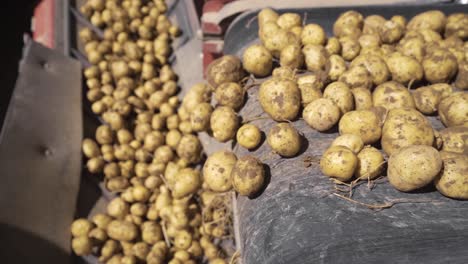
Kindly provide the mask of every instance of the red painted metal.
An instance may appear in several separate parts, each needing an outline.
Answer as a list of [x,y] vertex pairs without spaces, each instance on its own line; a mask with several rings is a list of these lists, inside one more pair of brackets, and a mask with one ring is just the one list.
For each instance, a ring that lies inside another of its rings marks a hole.
[[54,20],[55,4],[55,0],[42,0],[37,6],[34,12],[33,27],[32,29],[33,33],[33,39],[38,42],[50,48],[55,48],[55,24]]

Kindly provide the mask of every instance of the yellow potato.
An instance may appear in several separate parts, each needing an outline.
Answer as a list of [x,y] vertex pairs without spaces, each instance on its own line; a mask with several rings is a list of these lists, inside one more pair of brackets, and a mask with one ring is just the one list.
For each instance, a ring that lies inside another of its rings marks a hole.
[[412,95],[413,95],[414,100],[417,111],[418,110],[422,113],[427,115],[435,113],[437,110],[438,105],[441,101],[442,97],[440,92],[430,88],[431,87],[422,87],[415,90]]
[[293,126],[288,123],[278,123],[269,130],[267,137],[267,141],[270,147],[278,154],[284,157],[292,157],[296,155],[299,151],[301,146],[301,142],[300,137],[297,131]]
[[381,106],[389,110],[399,108],[415,108],[415,106],[413,98],[407,89],[401,84],[394,81],[389,81],[391,82],[386,82],[376,87],[373,93],[373,97],[372,98],[374,106]]
[[300,38],[295,35],[294,33],[286,31],[287,30],[282,29],[278,29],[267,38],[266,38],[264,42],[264,46],[269,50],[274,57],[278,58],[280,55],[280,53],[286,46],[291,45],[300,45]]
[[311,127],[319,131],[324,131],[328,130],[334,126],[339,120],[341,116],[340,108],[333,103],[330,99],[321,98],[311,102],[304,108],[303,113],[303,117],[307,124]]
[[283,67],[289,67],[294,69],[296,68],[300,68],[303,66],[304,62],[304,57],[301,50],[301,47],[298,45],[292,44],[294,45],[288,45],[281,50],[280,55],[280,65]]
[[237,160],[237,158],[235,154],[229,151],[219,151],[210,155],[206,161],[203,167],[203,172],[204,182],[207,184],[208,188],[216,192],[224,192],[228,191],[232,188],[231,179],[231,172]]
[[420,81],[423,77],[423,68],[421,64],[415,59],[397,52],[395,52],[388,57],[386,61],[388,68],[392,75],[392,79],[397,82],[399,82],[403,84],[407,84],[411,81]]
[[292,81],[296,81],[296,74],[295,69],[288,67],[278,67],[273,70],[272,75],[273,78],[283,79],[287,79]]
[[438,49],[432,49],[424,58],[422,62],[425,77],[429,82],[434,83],[445,83],[451,80],[455,75],[458,69],[458,64],[455,56],[454,56],[448,51],[444,49],[436,48]]
[[391,155],[388,161],[388,167],[387,174],[390,184],[397,189],[404,192],[412,191],[418,189],[427,185],[433,181],[442,169],[442,161],[437,150],[430,146],[418,145],[409,145],[398,150]]
[[246,124],[242,126],[241,126],[237,132],[236,138],[238,143],[243,147],[249,149],[253,149],[257,147],[261,142],[261,133],[259,129],[254,125],[250,124]]
[[249,196],[253,195],[259,192],[262,188],[264,184],[265,178],[265,174],[264,165],[256,158],[252,156],[245,156],[238,159],[232,171],[231,175],[232,183],[234,190],[240,194],[240,195]]
[[302,24],[302,20],[300,16],[298,14],[294,13],[285,13],[281,15],[280,15],[277,20],[277,24],[283,29],[288,30],[296,26],[301,26]]
[[263,110],[273,119],[277,121],[292,120],[297,116],[300,106],[300,91],[297,87],[296,83],[292,81],[283,79],[284,80],[271,79],[262,83],[260,87],[258,97]]
[[74,237],[87,236],[91,231],[94,227],[93,223],[87,219],[81,218],[79,219],[74,220],[71,226],[71,233]]
[[92,251],[93,244],[92,239],[86,236],[79,236],[81,237],[76,237],[72,239],[71,244],[73,251],[77,256],[82,256],[89,255],[93,252]]
[[359,153],[364,146],[362,139],[358,136],[354,134],[343,134],[339,136],[332,142],[331,147],[336,146],[343,146],[348,148],[356,154]]
[[304,27],[301,34],[301,40],[303,45],[313,44],[318,45],[324,45],[326,41],[327,40],[325,31],[320,25],[316,24],[308,24],[304,26]]
[[381,43],[381,40],[379,35],[375,33],[371,34],[364,34],[359,37],[358,41],[362,49],[371,48],[376,48],[380,47]]
[[276,22],[279,16],[275,11],[270,8],[263,8],[258,14],[258,22],[259,26],[261,26],[265,24],[267,22]]
[[299,85],[299,88],[301,93],[302,105],[306,106],[317,99],[322,98],[322,94],[321,90],[311,83],[304,83],[306,84]]
[[186,134],[181,138],[176,150],[177,154],[179,157],[184,159],[188,162],[194,164],[192,163],[197,163],[201,158],[202,147],[198,137],[195,136],[190,134]]
[[361,87],[365,87],[371,90],[373,81],[371,75],[365,66],[359,65],[355,65],[357,66],[352,66],[345,72],[340,76],[339,81],[346,83],[352,90],[352,88]]
[[211,116],[210,123],[211,129],[213,133],[213,137],[217,140],[221,142],[225,142],[234,138],[236,134],[239,124],[239,119],[238,117],[232,108],[225,106],[218,106],[213,112]]
[[328,76],[331,81],[335,81],[339,79],[342,74],[347,71],[347,65],[345,61],[341,56],[333,54],[329,58],[330,67],[328,72]]
[[448,197],[456,199],[460,199],[464,200],[468,199],[468,186],[467,182],[468,172],[468,156],[466,155],[443,159],[443,168],[442,172],[438,175],[434,181],[435,185],[439,192]]
[[343,13],[338,17],[333,26],[333,32],[335,36],[340,37],[352,35],[360,35],[361,31],[361,29],[363,26],[363,16],[359,13],[353,10],[351,10]]
[[336,54],[334,55],[340,54],[341,50],[341,45],[338,39],[339,38],[334,37],[330,37],[332,38],[329,38],[325,47],[325,49],[328,53],[329,55]]
[[361,47],[356,36],[350,36],[344,36],[339,39],[341,46],[341,54],[344,60],[350,61],[360,54]]
[[466,40],[468,37],[468,15],[465,13],[454,13],[450,15],[447,18],[445,29],[445,37],[453,36],[454,35]]
[[326,87],[323,94],[324,98],[330,99],[335,105],[339,107],[342,114],[350,111],[354,109],[354,100],[353,95],[347,84],[343,82],[333,82]]
[[175,182],[172,187],[172,194],[175,199],[179,199],[185,197],[189,195],[195,194],[201,185],[200,173],[198,170],[190,168],[185,168],[180,170],[179,170],[175,176]]
[[421,63],[425,55],[425,42],[423,38],[413,37],[409,37],[411,38],[406,38],[402,40],[401,40],[397,46],[397,50],[406,56],[412,57]]
[[391,20],[387,20],[382,26],[380,30],[380,36],[383,43],[389,44],[393,44],[397,42],[403,37],[405,28],[399,24]]
[[355,110],[357,111],[352,111],[345,114],[343,116],[339,122],[339,129],[340,135],[347,134],[351,134],[358,135],[366,145],[371,144],[377,142],[380,138],[382,134],[381,128],[379,124],[380,120],[374,112],[367,110]]
[[213,110],[212,106],[208,103],[201,103],[194,108],[190,115],[190,120],[193,131],[197,132],[206,131],[209,129],[210,125],[210,120],[211,114]]
[[[373,85],[379,85],[383,83],[389,79],[390,73],[388,68],[384,60],[380,57],[375,55],[369,54],[362,54],[357,57],[351,62],[350,66],[351,68],[360,65],[364,67],[369,73],[372,79]],[[366,79],[366,76],[361,77]],[[367,85],[362,85],[365,86]]]
[[365,18],[363,22],[363,34],[378,34],[382,26],[386,21],[387,20],[383,17],[379,15],[370,15]]
[[220,105],[231,107],[235,110],[239,110],[244,103],[245,95],[245,89],[237,83],[231,82],[227,82],[229,83],[224,83],[219,86],[215,91],[215,98]]
[[242,67],[242,63],[239,58],[232,55],[226,55],[222,57],[211,62],[206,71],[206,80],[211,86],[215,88],[221,84],[227,82],[238,82],[245,76],[245,72],[244,72]]
[[455,126],[444,129],[440,131],[440,136],[443,142],[442,151],[452,152],[457,153],[461,153],[468,156],[468,127],[460,126]]
[[358,87],[351,90],[351,91],[353,95],[355,108],[357,110],[367,110],[371,108],[373,106],[372,97],[370,90],[366,88],[360,87]]
[[125,241],[128,242],[133,240],[137,237],[138,233],[138,230],[135,224],[126,221],[118,220],[113,220],[108,224],[107,229],[107,234],[108,234],[110,238],[121,241]]
[[323,174],[329,177],[335,178],[341,181],[345,182],[350,180],[353,176],[357,166],[358,160],[355,154],[351,150],[346,147],[342,146],[333,146],[326,150],[322,156],[320,162],[320,168]]
[[446,18],[444,14],[440,11],[436,10],[431,10],[419,14],[415,16],[409,21],[407,26],[408,30],[413,30],[430,29],[438,32],[442,32],[444,30],[446,22]]
[[272,56],[268,49],[266,49],[263,45],[255,44],[250,46],[244,51],[243,56],[243,66],[246,71],[255,75],[255,76],[262,77],[266,76],[270,74],[272,70]]
[[380,176],[383,169],[385,161],[383,156],[378,149],[370,146],[365,146],[357,155],[358,163],[355,174],[356,178],[364,180],[372,180]]
[[434,135],[432,127],[430,123],[421,113],[416,110],[408,108],[399,108],[390,110],[388,114],[382,130],[382,140],[381,142],[384,152],[390,155],[402,148],[412,145],[423,145],[432,146],[434,141]]
[[468,93],[461,92],[457,92],[448,97],[444,98],[439,104],[438,109],[439,107],[439,113],[440,119],[445,126],[448,127],[462,125],[468,121]]
[[324,47],[323,46],[310,44],[305,46],[304,47],[302,51],[304,55],[305,59],[305,63],[308,70],[313,72],[318,71],[326,71],[326,69],[328,62],[328,53]]

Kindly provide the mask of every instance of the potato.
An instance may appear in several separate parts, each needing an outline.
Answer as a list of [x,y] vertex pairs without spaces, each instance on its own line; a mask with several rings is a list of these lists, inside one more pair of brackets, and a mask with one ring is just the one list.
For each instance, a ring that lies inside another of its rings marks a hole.
[[453,13],[447,17],[445,28],[445,37],[453,36],[453,35],[457,36],[462,39],[466,40],[468,37],[468,15],[465,13]]
[[284,79],[292,80],[293,81],[297,81],[295,69],[288,67],[278,67],[273,70],[272,75],[273,78]]
[[291,44],[293,45],[288,45],[281,50],[280,55],[280,65],[284,67],[299,68],[303,67],[304,61],[304,57],[302,53],[301,48],[299,45]]
[[426,44],[427,44],[426,49],[427,50],[432,50],[429,48],[431,44],[433,48],[434,47],[438,47],[440,42],[442,41],[442,37],[441,36],[438,32],[428,29],[421,29],[423,30],[419,30],[419,32],[422,36]]
[[74,220],[71,226],[71,233],[74,237],[87,236],[94,227],[93,223],[87,219],[81,218],[79,219]]
[[377,142],[380,138],[382,133],[381,128],[379,124],[379,119],[375,113],[369,110],[355,110],[357,111],[352,111],[345,114],[343,116],[339,122],[339,131],[340,135],[347,134],[351,134],[358,135],[366,145],[371,144]]
[[198,137],[195,136],[190,134],[186,134],[181,138],[179,143],[176,149],[177,155],[181,158],[186,160],[189,164],[193,164],[198,162],[201,158],[202,147]]
[[258,23],[260,27],[264,25],[267,22],[276,22],[277,21],[279,16],[275,11],[270,8],[263,8],[258,14]]
[[292,157],[296,155],[299,151],[301,146],[301,142],[300,137],[297,131],[293,126],[288,123],[278,123],[269,130],[267,137],[267,141],[269,145],[272,149],[274,151],[278,154],[284,157]]
[[325,47],[325,49],[328,53],[330,55],[335,54],[339,54],[341,51],[341,45],[338,39],[339,38],[334,37],[330,37],[332,38],[329,38]]
[[231,172],[237,160],[237,158],[235,154],[229,151],[219,151],[210,155],[206,161],[203,167],[203,172],[204,182],[207,184],[208,188],[216,192],[224,192],[228,191],[232,188],[231,179]]
[[324,98],[330,99],[336,106],[338,106],[342,114],[350,111],[354,109],[354,99],[351,91],[346,83],[338,81],[339,82],[334,82],[328,85],[325,89],[323,94]]
[[394,81],[389,81],[377,86],[373,93],[372,98],[374,106],[381,106],[389,110],[399,108],[415,108],[415,106],[413,98],[407,89],[401,84]]
[[218,106],[213,112],[211,116],[210,123],[211,130],[213,131],[213,137],[217,140],[221,142],[225,142],[234,138],[239,125],[239,119],[238,117],[232,108],[225,106]]
[[330,147],[337,146],[342,146],[346,147],[352,151],[356,154],[359,153],[364,146],[362,139],[358,136],[354,134],[343,134],[335,138]]
[[301,75],[301,76],[297,78],[297,85],[300,86],[304,85],[305,84],[311,84],[315,89],[322,90],[324,87],[324,82],[326,78],[326,77],[324,74],[320,73],[307,73],[309,74]]
[[418,110],[422,113],[428,115],[435,113],[437,110],[438,105],[441,101],[442,97],[440,92],[430,88],[431,87],[422,87],[417,89],[413,92],[413,96],[416,108]]
[[311,102],[304,108],[303,113],[303,117],[308,125],[316,130],[320,131],[324,131],[328,130],[334,126],[339,120],[341,116],[340,108],[333,103],[330,99],[325,98],[321,98]]
[[355,154],[351,150],[346,147],[342,146],[333,146],[328,149],[325,152],[322,156],[320,162],[320,168],[323,174],[329,177],[334,178],[341,181],[349,181],[353,176],[357,166],[358,160]]
[[313,44],[316,45],[324,45],[327,39],[325,31],[320,25],[316,24],[307,24],[309,25],[305,25],[302,31],[301,36],[301,40],[303,45]]
[[263,24],[259,24],[259,28],[258,35],[263,45],[264,44],[265,45],[268,40],[279,31],[282,31],[275,21],[268,21]]
[[370,15],[365,18],[363,22],[363,28],[362,33],[365,34],[379,34],[380,29],[386,21],[387,20],[383,17],[379,15]]
[[217,87],[215,91],[215,98],[220,105],[225,106],[231,107],[235,110],[239,110],[244,103],[245,97],[245,89],[237,83],[231,82],[227,82],[229,83],[224,83]]
[[397,50],[403,54],[403,55],[415,58],[417,61],[422,62],[423,59],[425,55],[425,43],[423,39],[422,38],[414,37],[410,37],[412,38],[405,39],[401,41],[400,42],[397,46]]
[[243,147],[249,149],[253,149],[257,147],[261,142],[261,140],[262,136],[260,131],[257,126],[250,124],[246,124],[242,126],[241,126],[237,132],[236,137],[237,143]]
[[210,119],[213,109],[211,105],[211,104],[204,102],[206,103],[201,103],[196,106],[193,110],[190,115],[190,120],[193,131],[198,132],[206,131],[209,129],[210,125]]
[[393,44],[397,42],[403,37],[404,33],[404,27],[393,21],[389,20],[388,20],[381,26],[379,34],[381,39],[383,43],[389,44]]
[[388,161],[388,167],[387,174],[390,184],[397,189],[404,192],[412,191],[425,186],[432,182],[442,168],[442,161],[437,150],[430,146],[418,145],[409,145],[398,150],[391,155]]
[[391,21],[392,21],[396,23],[401,26],[401,27],[406,28],[406,26],[407,22],[405,17],[400,15],[395,15],[391,17]]
[[86,236],[79,236],[81,237],[76,237],[72,239],[71,244],[72,249],[74,253],[78,256],[82,256],[89,255],[92,253],[93,242],[92,242],[91,238],[90,238]]
[[134,240],[138,235],[138,231],[136,225],[132,223],[126,221],[118,220],[113,220],[108,224],[107,229],[107,233],[109,237],[116,240],[129,242],[130,241]]
[[104,167],[105,163],[105,162],[102,157],[96,157],[88,160],[86,165],[89,172],[94,173],[101,173]]
[[302,26],[296,26],[294,27],[290,29],[289,28],[289,32],[293,33],[298,39],[300,39],[302,34],[303,28]]
[[370,90],[366,88],[362,87],[358,87],[351,90],[354,100],[355,109],[358,110],[367,110],[371,108],[373,106],[372,97]]
[[[363,54],[365,55],[360,55],[353,60],[350,65],[351,68],[359,65],[364,67],[369,73],[371,77],[372,81],[374,85],[379,85],[383,83],[389,79],[390,73],[388,68],[384,60],[380,57],[375,55],[369,54]],[[365,73],[361,73],[363,76],[360,78],[366,78]],[[367,85],[361,85],[364,87],[370,87]],[[355,83],[360,83],[356,81]]]
[[446,19],[445,15],[441,11],[435,10],[431,10],[419,14],[415,16],[408,22],[407,29],[409,30],[413,30],[430,29],[439,32],[443,32],[444,29],[446,24]]
[[351,10],[343,13],[338,17],[333,26],[333,32],[335,36],[339,37],[356,35],[360,35],[361,31],[361,29],[363,26],[363,16],[359,13],[353,10]]
[[436,187],[439,192],[448,197],[456,199],[460,199],[464,200],[468,199],[468,186],[467,182],[468,160],[468,155],[463,155],[443,160],[443,168],[442,172],[438,175],[434,181]]
[[468,90],[468,62],[463,62],[458,65],[458,72],[454,85],[456,87],[459,89]]
[[278,17],[277,21],[276,21],[279,26],[283,29],[288,30],[296,26],[300,26],[302,25],[302,21],[301,16],[295,13],[284,13]]
[[182,104],[183,108],[189,112],[191,112],[195,107],[197,105],[204,102],[210,102],[211,96],[211,90],[209,86],[204,84],[205,83],[198,83],[191,87],[191,88],[187,93],[184,98],[183,97]]
[[315,71],[327,71],[328,58],[328,54],[326,50],[323,46],[310,44],[305,46],[304,47],[302,51],[304,55],[305,59],[305,63],[307,68],[307,70],[314,72]]
[[333,54],[329,58],[330,68],[329,66],[328,76],[331,81],[337,81],[340,77],[347,69],[347,65],[345,61],[341,56]]
[[266,49],[263,45],[255,44],[250,46],[244,51],[243,56],[243,66],[246,71],[255,75],[259,77],[264,77],[270,74],[272,70],[272,56],[268,49]]
[[468,127],[460,126],[455,126],[444,129],[440,132],[440,136],[443,142],[442,150],[444,151],[457,153],[468,154]]
[[317,99],[322,98],[322,94],[321,90],[311,83],[304,83],[306,84],[299,85],[299,88],[301,93],[302,105],[306,106]]
[[365,66],[359,65],[350,67],[346,72],[345,72],[340,76],[339,81],[344,83],[348,85],[350,88],[363,87],[370,89],[372,88],[372,84],[373,82],[372,77],[368,70],[367,70]]
[[264,111],[273,119],[277,121],[290,120],[295,119],[299,111],[300,105],[300,91],[297,87],[296,83],[290,80],[269,79],[261,84],[258,95],[259,101]]
[[455,57],[448,51],[444,49],[436,48],[438,49],[433,49],[423,58],[422,64],[424,71],[425,78],[432,83],[441,83],[450,81],[455,75],[457,71],[458,67],[457,61]]
[[247,196],[251,196],[259,192],[262,188],[264,184],[265,178],[265,174],[264,165],[258,159],[253,156],[248,155],[238,159],[232,170],[231,175],[232,184],[235,191],[241,195]]
[[361,48],[359,43],[356,37],[354,36],[344,36],[339,39],[341,46],[341,54],[344,60],[350,61],[354,59],[355,57],[359,55]]
[[112,221],[112,219],[109,215],[101,213],[98,213],[92,217],[92,221],[98,228],[102,229],[106,229],[108,224]]
[[371,146],[365,146],[357,155],[358,163],[355,174],[356,178],[364,180],[372,180],[380,176],[383,169],[385,161],[383,156],[378,149]]
[[382,140],[381,142],[384,152],[390,155],[402,148],[411,145],[423,145],[432,146],[434,141],[434,134],[430,122],[420,113],[414,109],[404,108],[399,108],[390,110],[382,129]]
[[389,70],[391,72],[393,80],[400,83],[405,84],[409,83],[411,81],[418,81],[422,79],[423,75],[423,68],[421,64],[415,59],[397,52],[395,52],[388,57],[386,62]]
[[438,107],[440,119],[445,126],[448,127],[462,125],[468,121],[468,93],[458,92],[453,94],[450,96],[445,98],[440,102]]
[[244,72],[242,67],[242,63],[240,59],[232,55],[227,55],[215,60],[208,65],[206,72],[206,80],[211,86],[215,88],[221,84],[227,82],[238,82],[245,76],[245,72]]
[[119,114],[115,112],[105,112],[102,116],[103,120],[114,130],[116,130],[120,129],[124,127],[124,121],[123,117]]
[[358,41],[362,49],[369,48],[375,48],[380,47],[381,43],[381,40],[379,35],[375,33],[371,34],[365,34],[361,35],[358,39]]
[[84,155],[88,158],[95,158],[100,156],[101,154],[101,153],[97,144],[94,140],[87,138],[83,140],[82,145],[82,150]]
[[267,38],[265,39],[264,46],[270,51],[273,56],[277,58],[280,56],[280,52],[287,46],[290,45],[300,45],[300,38],[298,37],[293,33],[282,29],[279,29],[273,33]]
[[175,199],[179,199],[184,197],[188,195],[194,194],[200,188],[201,184],[200,171],[190,168],[184,168],[177,172],[174,185],[172,187],[172,194]]

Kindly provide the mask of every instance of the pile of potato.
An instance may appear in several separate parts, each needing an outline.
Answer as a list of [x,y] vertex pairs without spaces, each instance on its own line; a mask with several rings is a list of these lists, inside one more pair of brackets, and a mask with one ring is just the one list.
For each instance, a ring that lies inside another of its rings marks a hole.
[[[88,171],[103,176],[105,189],[117,195],[107,204],[107,211],[91,216],[89,220],[81,218],[74,221],[71,227],[73,251],[78,255],[96,255],[100,262],[112,264],[147,263],[198,263],[205,259],[214,264],[226,263],[226,254],[219,244],[221,239],[232,237],[231,196],[215,193],[230,190],[231,185],[216,179],[217,183],[211,183],[213,190],[209,188],[201,172],[200,163],[203,158],[202,146],[195,132],[204,131],[209,126],[212,108],[208,103],[212,94],[211,86],[203,84],[195,85],[180,103],[178,96],[177,76],[169,64],[172,40],[179,35],[179,28],[172,24],[166,14],[168,8],[164,0],[88,0],[81,8],[81,12],[98,28],[104,33],[101,39],[96,32],[86,28],[80,29],[79,36],[90,64],[84,71],[88,89],[87,98],[91,103],[91,110],[100,117],[102,124],[95,130],[95,139],[85,138],[82,145]],[[217,136],[221,139],[230,137],[224,131],[222,120],[236,115],[230,108],[240,107],[241,102],[232,102],[228,96],[237,96],[238,88],[227,84],[223,92],[216,95],[225,100],[226,107],[213,110],[212,123],[220,127]],[[231,169],[230,164],[225,163],[226,170]],[[210,175],[209,169],[205,169],[205,175]]]
[[[406,18],[397,15],[388,20],[378,14],[365,17],[355,11],[348,11],[340,15],[333,26],[334,36],[328,38],[323,28],[316,24],[304,25],[300,15],[292,13],[279,14],[267,7],[258,13],[259,41],[243,50],[241,63],[236,57],[229,55],[215,61],[208,69],[207,80],[215,92],[217,105],[211,116],[208,128],[209,111],[204,112],[205,131],[211,131],[214,138],[223,142],[235,138],[238,144],[248,149],[254,149],[261,144],[261,133],[256,126],[247,122],[235,132],[238,126],[238,117],[235,112],[242,103],[246,87],[233,84],[242,82],[243,70],[257,78],[271,77],[263,80],[258,91],[258,100],[265,113],[277,123],[267,133],[266,141],[273,152],[285,158],[297,156],[302,147],[301,134],[291,123],[301,117],[312,128],[318,131],[329,131],[337,127],[340,135],[323,154],[319,166],[325,175],[343,182],[354,180],[373,180],[383,175],[386,167],[389,180],[392,186],[401,191],[412,191],[433,183],[442,194],[457,199],[468,199],[468,92],[468,75],[466,70],[468,55],[468,14],[459,13],[448,16],[437,10],[421,13],[407,22]],[[240,194],[249,196],[259,191],[263,187],[256,187],[247,192],[239,186],[252,186],[257,179],[248,177],[238,179],[235,168],[230,175],[232,187]],[[437,114],[447,129],[436,131],[425,116]],[[231,158],[214,155],[208,159],[217,159],[219,164],[234,164],[235,155]],[[229,174],[213,177],[229,183]],[[225,86],[236,87],[236,92],[228,92]],[[251,175],[264,175],[258,169]],[[249,175],[247,168],[242,174]]]
[[[365,17],[352,10],[340,15],[333,27],[334,37],[328,37],[323,28],[316,24],[303,25],[302,18],[294,13],[278,14],[271,9],[263,9],[258,15],[260,42],[246,48],[241,59],[232,55],[226,55],[212,62],[206,71],[206,82],[192,86],[180,102],[178,96],[177,77],[168,62],[171,51],[171,42],[179,33],[179,29],[171,23],[165,14],[167,7],[163,0],[89,0],[80,10],[96,26],[103,30],[103,39],[87,28],[79,32],[90,66],[84,72],[88,88],[87,97],[92,104],[92,111],[104,121],[96,130],[95,139],[86,138],[82,145],[89,172],[103,175],[106,189],[118,195],[107,205],[107,212],[95,215],[88,219],[77,219],[72,225],[72,248],[77,255],[95,254],[102,263],[196,263],[206,260],[214,264],[226,263],[226,253],[218,246],[221,240],[232,236],[232,214],[229,195],[233,190],[240,195],[255,197],[265,188],[266,172],[262,159],[253,155],[238,157],[230,150],[220,150],[204,159],[202,146],[197,133],[207,133],[220,142],[235,140],[239,146],[253,151],[262,144],[262,131],[255,125],[238,114],[245,103],[249,79],[271,77],[263,80],[258,89],[258,100],[265,113],[277,123],[266,134],[266,142],[273,152],[285,158],[298,156],[304,143],[293,122],[301,118],[316,131],[329,131],[337,127],[340,134],[323,154],[319,165],[324,175],[346,182],[353,180],[371,180],[382,176],[386,167],[390,183],[400,191],[412,191],[433,183],[442,194],[457,199],[468,199],[468,93],[462,90],[468,89],[468,15],[460,13],[448,16],[438,11],[429,11],[414,17],[408,23],[403,16],[394,16],[389,20],[377,15]],[[425,115],[439,115],[446,128],[436,132]]]
[[[264,111],[274,120],[278,122],[268,133],[267,142],[273,151],[284,157],[296,156],[300,149],[301,141],[295,128],[289,124],[301,116],[310,127],[318,131],[328,131],[337,126],[340,134],[323,154],[320,163],[321,171],[327,176],[346,182],[353,180],[372,180],[382,175],[387,164],[387,176],[392,186],[401,191],[412,191],[433,183],[442,194],[457,199],[468,199],[468,93],[462,90],[468,90],[468,14],[458,13],[447,16],[436,10],[421,13],[407,22],[405,18],[397,15],[388,20],[380,15],[365,16],[355,11],[347,11],[339,16],[333,26],[334,36],[328,38],[323,28],[316,24],[303,25],[300,15],[292,13],[279,14],[269,8],[259,11],[258,18],[260,43],[247,47],[243,54],[243,66],[247,72],[257,77],[273,76],[261,84],[258,93],[259,102]],[[436,115],[447,128],[441,131],[435,130],[425,115]]]

